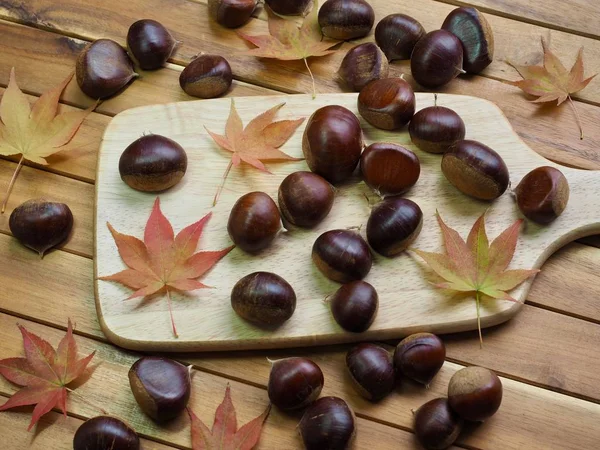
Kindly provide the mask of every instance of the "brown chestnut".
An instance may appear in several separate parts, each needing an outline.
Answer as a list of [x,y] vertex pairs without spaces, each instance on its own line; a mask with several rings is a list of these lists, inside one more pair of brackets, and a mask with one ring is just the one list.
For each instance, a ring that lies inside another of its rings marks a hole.
[[210,16],[221,25],[230,28],[237,28],[247,23],[251,18],[257,4],[257,0],[208,0],[208,8]]
[[333,317],[340,326],[347,331],[358,333],[366,331],[372,324],[376,316],[378,309],[378,295],[374,287],[370,284],[361,280],[357,280],[343,285],[336,291],[330,299],[330,304]]
[[389,65],[386,57],[379,47],[373,43],[364,43],[350,49],[342,61],[338,74],[340,78],[349,89],[358,92],[373,80],[387,78],[389,71]]
[[337,183],[347,180],[353,173],[359,161],[363,146],[362,132],[358,118],[349,109],[335,105],[330,105],[318,109],[309,119],[304,132],[302,144],[304,156],[311,171],[316,173],[332,183]]
[[376,27],[375,32],[375,39],[377,44],[385,54],[389,61],[410,59],[411,55],[416,44],[426,33],[423,27],[416,19],[404,14],[392,14],[383,18]]
[[514,191],[519,209],[527,218],[540,224],[549,224],[562,214],[566,207],[569,199],[570,191],[569,185],[567,179],[561,171],[551,166],[542,166],[528,173],[521,181]]
[[360,166],[362,175],[365,183],[379,195],[384,197],[402,194],[416,184],[420,175],[420,162],[417,156],[411,151],[399,145],[391,143],[374,143],[367,147],[361,155]]
[[460,116],[453,110],[442,106],[433,106],[422,109],[413,116],[409,126],[409,132],[412,142],[421,150],[431,153],[445,153],[455,143],[460,140],[464,139],[466,131],[464,122]]
[[265,0],[265,3],[271,8],[274,13],[281,15],[304,15],[304,14],[313,2],[313,0]]
[[415,113],[415,97],[414,92],[409,83],[400,78],[386,78],[375,80],[366,85],[360,92],[358,99],[358,108],[359,112],[364,119],[373,126],[380,129],[389,130],[397,130],[407,125]]
[[97,99],[109,97],[115,94],[125,87],[132,79],[138,76],[134,71],[133,64],[127,53],[119,44],[109,39],[99,39],[85,46],[78,56],[76,63],[76,79],[81,90],[90,97]]
[[228,91],[231,86],[233,77],[231,67],[226,59],[217,55],[200,55],[191,61],[180,74],[179,81],[181,87],[188,95],[201,98],[214,98],[222,95]]
[[451,446],[456,440],[462,429],[463,421],[450,407],[447,399],[443,398],[437,398],[426,403],[417,410],[414,416],[414,430],[418,441],[426,450],[442,450]]
[[164,422],[174,419],[185,409],[189,400],[191,391],[190,374],[188,368],[181,363],[162,357],[147,356],[139,359],[131,367],[128,374],[131,390],[135,399],[143,412],[157,422]]
[[25,202],[14,209],[11,214],[9,220],[9,228],[14,237],[25,246],[34,250],[42,257],[46,251],[64,241],[69,235],[72,229],[73,223],[73,216],[69,207],[65,203],[51,202],[41,199],[33,199]]
[[176,141],[160,135],[149,134],[137,139],[124,150],[119,161],[119,170],[121,178],[127,185],[134,189],[146,192],[156,192],[165,190],[177,184],[185,175],[187,167],[187,156],[185,151]]
[[446,18],[441,28],[454,34],[461,41],[463,48],[463,68],[467,73],[478,74],[484,69],[493,61],[494,53],[494,39],[492,29],[488,22],[480,11],[473,7],[459,7],[451,12]]
[[127,36],[127,46],[132,57],[143,70],[153,70],[162,67],[168,60],[176,46],[177,42],[166,28],[159,22],[149,19],[135,21],[130,27]]
[[270,400],[274,405],[283,410],[290,410],[302,408],[314,402],[319,396],[324,384],[324,378],[323,373],[317,364],[310,359],[299,357],[293,357],[280,360],[274,361],[270,372],[268,384],[268,395]]
[[348,448],[355,434],[355,417],[353,412],[346,402],[340,398],[336,397],[322,397],[317,400],[307,408],[298,426],[306,450],[343,450]]
[[324,35],[333,39],[343,40],[356,39],[367,35],[373,26],[375,17],[373,9],[367,1],[363,0],[328,0],[322,5],[318,15],[318,21]]
[[479,142],[470,140],[463,140],[455,143],[442,159],[442,171],[450,183],[465,194],[481,200],[493,200],[501,196],[509,185],[509,174],[507,166],[499,154],[490,148]]
[[335,195],[333,186],[323,178],[315,173],[305,171],[301,171],[290,174],[286,177],[281,184],[278,191],[278,202],[284,224],[288,223],[292,225],[304,228],[312,228],[321,222],[329,213],[333,205]]
[[423,225],[423,214],[419,206],[414,202],[408,199],[397,197],[392,197],[386,199],[375,206],[372,211],[367,224],[367,239],[371,247],[378,253],[387,257],[392,257],[397,255],[404,251],[413,243],[420,233]]
[[448,387],[448,399],[450,407],[461,417],[466,420],[473,421],[484,421],[496,413],[500,406],[502,401],[503,389],[502,383],[496,374],[487,368],[472,366],[461,369],[454,374],[450,380]]
[[320,235],[315,242],[312,249],[312,260],[317,267],[325,276],[334,281],[341,283],[347,283],[351,281],[363,279],[370,271],[372,264],[372,257],[368,245],[359,234],[348,230],[331,230]]
[[433,89],[441,87],[449,82],[462,72],[463,58],[463,51],[461,42],[457,37],[448,31],[444,30],[438,30],[428,33],[419,40],[414,48],[411,58],[411,71],[414,79],[422,86],[429,89]]
[[394,365],[398,378],[406,377],[418,382],[427,386],[443,366],[446,354],[445,346],[442,340],[434,334],[428,333],[417,333],[407,337],[400,342],[397,346],[394,353]]
[[380,400],[392,392],[395,386],[395,374],[390,354],[387,350],[380,346],[373,344],[363,343],[354,347],[347,353],[346,360],[346,364],[352,379],[360,395],[371,401],[376,401]]
[[74,436],[73,445],[73,450],[140,450],[140,442],[139,438],[133,429],[117,418],[106,416],[99,416],[88,420],[81,425],[77,430]]
[[255,324],[265,326],[279,326],[289,319],[294,313],[296,306],[296,295],[289,283],[281,277],[273,273],[267,272],[255,272],[244,277],[235,284],[231,293],[231,305],[235,312],[244,319]]
[[262,192],[251,192],[240,197],[234,205],[230,214],[227,227],[229,235],[235,244],[244,251],[250,253],[256,253],[268,247],[274,240],[281,228],[281,220],[277,206],[270,196]]

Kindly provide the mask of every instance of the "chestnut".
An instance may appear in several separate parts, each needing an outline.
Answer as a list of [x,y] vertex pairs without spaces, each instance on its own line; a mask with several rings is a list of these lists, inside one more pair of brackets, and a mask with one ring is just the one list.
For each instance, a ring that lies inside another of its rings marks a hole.
[[411,70],[413,78],[422,86],[429,89],[433,89],[441,87],[449,82],[462,72],[463,58],[463,51],[461,42],[457,37],[448,31],[444,30],[438,30],[428,33],[419,40],[415,46],[411,58]]
[[160,22],[149,19],[135,21],[130,27],[127,36],[127,46],[132,57],[143,70],[153,70],[162,67],[168,60],[176,46],[177,42],[170,33]]
[[341,283],[347,283],[351,281],[363,279],[370,271],[372,264],[372,257],[368,245],[359,234],[348,230],[331,230],[320,235],[315,242],[312,249],[312,260],[317,267],[325,276],[334,281]]
[[443,398],[437,398],[426,403],[417,410],[414,416],[414,430],[418,441],[426,450],[441,450],[450,447],[456,440],[462,429],[463,421],[450,407],[447,399]]
[[397,255],[404,251],[413,243],[420,233],[423,225],[423,214],[419,206],[414,202],[408,199],[397,197],[392,197],[386,199],[375,206],[372,211],[367,223],[367,239],[371,247],[378,253],[387,257],[392,257]]
[[446,18],[441,28],[454,34],[461,41],[463,48],[463,68],[467,73],[478,74],[489,65],[493,61],[494,53],[494,39],[492,29],[488,22],[480,11],[473,7],[459,7],[451,12]]
[[88,420],[81,425],[77,430],[74,436],[73,445],[73,450],[140,450],[140,442],[139,438],[133,429],[117,418],[106,416],[99,416]]
[[279,326],[289,319],[294,313],[296,306],[296,294],[288,282],[278,275],[268,272],[255,272],[244,277],[235,284],[231,293],[231,304],[233,309],[239,316],[248,321],[263,326]]
[[392,392],[395,386],[395,374],[390,354],[387,350],[380,346],[373,344],[363,343],[354,347],[347,353],[346,360],[346,364],[352,379],[360,395],[371,401],[376,401],[380,400]]
[[405,377],[411,379],[427,386],[443,366],[446,354],[445,346],[442,340],[434,334],[428,333],[417,333],[407,337],[400,342],[397,346],[394,353],[394,365],[398,378]]
[[377,44],[385,54],[389,61],[410,59],[411,55],[416,44],[426,33],[423,27],[416,19],[404,14],[392,14],[383,18],[376,27],[375,32],[375,39]]
[[562,214],[566,207],[569,199],[570,191],[569,185],[567,179],[561,171],[551,166],[542,166],[531,171],[523,178],[514,191],[519,209],[527,218],[540,224],[549,224]]
[[133,64],[125,50],[117,43],[109,39],[99,39],[85,46],[78,56],[76,63],[76,79],[81,90],[87,95],[95,99],[107,98],[115,94],[125,87],[132,79],[138,76],[134,71]]
[[322,6],[318,14],[318,21],[324,35],[333,39],[342,40],[354,39],[366,36],[370,31],[373,26],[375,17],[373,8],[366,0],[327,0]]
[[448,387],[448,401],[451,408],[461,417],[466,420],[473,421],[484,421],[496,413],[500,406],[502,401],[503,389],[501,381],[495,373],[488,369],[481,367],[472,366],[461,369],[454,374],[450,380]]
[[72,229],[73,223],[73,216],[69,206],[63,203],[51,202],[41,199],[33,199],[25,202],[14,209],[11,214],[9,220],[9,228],[14,237],[25,246],[38,252],[41,258],[51,248],[63,242],[69,235]]
[[382,78],[384,79],[375,80],[366,85],[360,92],[358,99],[358,109],[360,114],[368,123],[377,128],[390,131],[399,129],[407,125],[414,115],[415,109],[415,97],[414,92],[410,84],[401,78]]
[[460,140],[464,139],[466,131],[464,121],[454,110],[438,105],[422,109],[415,114],[412,119],[409,126],[409,133],[412,141],[419,149],[431,153],[445,153],[455,143]]
[[420,175],[420,162],[417,156],[411,151],[399,145],[391,143],[374,143],[366,148],[361,156],[360,167],[364,182],[379,195],[384,197],[402,194],[416,184]]
[[162,357],[147,356],[139,359],[131,367],[128,374],[131,390],[135,399],[143,412],[157,422],[165,422],[173,419],[179,415],[186,407],[190,397],[191,387],[189,369],[181,363]]
[[302,408],[314,402],[319,396],[324,384],[324,378],[323,373],[317,364],[310,359],[299,357],[293,357],[280,360],[274,361],[270,372],[268,384],[268,395],[270,400],[274,405],[283,410],[290,410]]
[[304,14],[313,2],[313,0],[265,0],[265,2],[272,10],[274,12],[280,15],[304,15]]
[[228,91],[231,86],[233,77],[231,68],[227,60],[220,55],[199,55],[189,63],[180,74],[179,80],[180,86],[188,95],[205,99],[219,97]]
[[316,173],[332,183],[337,183],[347,180],[353,173],[359,161],[363,146],[362,132],[358,118],[349,109],[335,105],[330,105],[318,109],[309,119],[303,135],[302,145],[304,156],[311,171]]
[[257,4],[257,0],[208,0],[208,7],[209,15],[222,26],[229,28],[237,28],[247,23],[251,18]]
[[317,225],[328,215],[332,208],[335,196],[334,189],[332,185],[320,176],[311,172],[303,171],[290,174],[286,177],[281,184],[278,191],[278,202],[284,224],[288,223],[292,225],[304,228],[311,228]]
[[349,89],[358,92],[366,86],[370,81],[386,78],[389,72],[389,65],[386,57],[379,47],[373,43],[365,43],[354,47],[348,51],[342,62],[338,72],[339,77]]
[[450,183],[463,193],[480,200],[493,200],[501,196],[509,185],[509,174],[508,169],[504,161],[498,153],[480,142],[469,140],[461,140],[454,144],[442,159],[442,171]]
[[252,192],[242,196],[237,200],[232,209],[229,218],[227,228],[229,234],[234,243],[245,252],[252,253],[256,253],[270,246],[280,230],[281,226],[281,221],[279,212],[275,203],[268,194],[261,192]]
[[187,168],[187,153],[176,141],[160,135],[149,134],[137,139],[124,150],[119,161],[119,172],[122,180],[131,188],[145,192],[156,192],[165,190],[177,184],[185,175]]
[[340,398],[336,397],[322,397],[317,400],[307,408],[298,426],[303,442],[304,446],[306,450],[344,450],[349,446],[355,434],[355,417],[353,412],[346,402]]
[[343,285],[337,290],[329,300],[332,313],[335,320],[344,330],[356,333],[364,332],[371,326],[376,316],[378,309],[378,295],[374,287],[370,284],[361,280],[356,280]]

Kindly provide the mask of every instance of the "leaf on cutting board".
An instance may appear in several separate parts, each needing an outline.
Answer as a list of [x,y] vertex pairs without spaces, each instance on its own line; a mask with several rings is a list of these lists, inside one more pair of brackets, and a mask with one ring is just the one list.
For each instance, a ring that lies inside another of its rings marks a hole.
[[438,288],[464,294],[475,293],[479,335],[482,343],[480,319],[480,301],[482,296],[504,300],[517,301],[507,292],[516,287],[532,276],[540,270],[525,270],[521,269],[507,270],[515,252],[519,233],[523,220],[518,220],[498,236],[490,245],[485,227],[485,212],[474,224],[465,242],[457,232],[446,225],[438,213],[437,218],[441,231],[446,253],[434,253],[413,249],[442,280],[434,286]]
[[335,53],[330,48],[340,43],[324,38],[318,23],[318,1],[314,0],[311,12],[304,19],[302,26],[298,28],[294,20],[285,19],[273,13],[269,6],[265,5],[268,15],[269,35],[251,36],[238,31],[239,36],[258,47],[242,53],[246,55],[283,60],[303,60],[311,77],[313,85],[313,99],[316,95],[315,80],[307,60],[310,57],[320,57]]
[[270,403],[263,413],[238,429],[237,425],[236,410],[231,398],[230,387],[231,386],[227,385],[225,396],[222,402],[216,410],[213,425],[211,431],[188,407],[187,409],[191,422],[192,450],[250,450],[256,446],[260,438],[263,425],[267,418],[271,408]]
[[118,233],[108,222],[107,225],[115,241],[122,260],[129,268],[109,276],[98,277],[100,280],[116,282],[136,290],[128,299],[145,297],[162,291],[166,291],[170,316],[174,335],[178,337],[172,312],[170,290],[189,291],[208,287],[196,280],[204,275],[222,258],[234,248],[233,246],[217,251],[195,252],[204,228],[213,213],[208,214],[198,221],[180,231],[176,237],[170,223],[160,210],[160,201],[157,197],[145,228],[143,241],[133,236]]
[[0,374],[9,381],[23,387],[4,404],[0,407],[0,411],[20,406],[35,405],[28,431],[37,423],[42,416],[56,407],[60,408],[66,417],[66,405],[67,393],[71,390],[66,387],[82,375],[95,353],[95,352],[79,360],[77,345],[73,336],[72,324],[69,319],[67,332],[60,342],[56,351],[47,341],[19,326],[23,339],[25,357],[17,357],[0,360]]
[[19,88],[16,81],[14,68],[12,67],[8,86],[4,93],[0,102],[0,155],[10,155],[21,154],[21,158],[10,182],[1,210],[3,214],[14,183],[24,159],[38,164],[47,165],[45,158],[63,149],[66,144],[70,142],[84,120],[95,108],[96,104],[86,110],[80,110],[65,112],[57,115],[59,100],[62,92],[73,77],[73,72],[60,84],[46,92],[31,106],[27,98]]
[[224,174],[222,183],[218,189],[213,202],[213,207],[216,203],[232,166],[238,166],[242,162],[250,165],[261,171],[268,172],[262,161],[298,161],[304,158],[294,158],[279,150],[289,139],[305,119],[273,121],[277,113],[286,103],[282,103],[274,107],[252,119],[245,128],[235,106],[234,100],[232,99],[230,112],[225,129],[225,135],[219,135],[206,129],[214,141],[222,148],[232,153],[231,160]]
[[584,80],[583,47],[579,49],[576,60],[569,72],[559,60],[551,51],[542,36],[541,42],[544,53],[544,66],[532,66],[516,65],[509,61],[506,61],[519,72],[523,79],[509,84],[517,86],[526,93],[538,97],[532,102],[539,103],[557,101],[557,105],[561,105],[564,101],[568,100],[573,109],[580,132],[580,139],[583,139],[583,132],[579,115],[570,95],[583,90],[597,74],[595,74]]

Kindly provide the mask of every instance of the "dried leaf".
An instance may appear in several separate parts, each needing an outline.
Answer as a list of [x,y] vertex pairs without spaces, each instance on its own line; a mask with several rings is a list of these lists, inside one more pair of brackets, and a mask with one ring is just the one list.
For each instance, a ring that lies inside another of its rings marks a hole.
[[73,76],[73,72],[59,85],[43,94],[31,108],[27,98],[19,88],[16,81],[14,68],[12,67],[8,86],[0,102],[0,155],[10,155],[21,154],[21,158],[9,185],[5,199],[0,212],[4,213],[12,187],[24,159],[40,164],[47,165],[45,158],[61,150],[73,137],[88,114],[92,112],[96,105],[84,111],[80,110],[67,112],[57,115],[59,98],[62,92]]
[[211,431],[189,408],[187,409],[191,422],[192,450],[250,450],[256,446],[260,438],[263,425],[269,415],[270,409],[270,404],[262,414],[238,429],[235,407],[231,399],[230,386],[228,385],[226,389],[225,396],[222,402],[218,407],[216,411],[213,426]]
[[24,327],[19,325],[23,338],[25,357],[17,357],[0,360],[0,374],[9,381],[23,387],[4,404],[0,408],[0,412],[15,407],[30,405],[36,405],[33,410],[32,417],[28,430],[34,426],[42,416],[56,407],[60,408],[66,417],[66,406],[67,392],[71,390],[65,387],[81,376],[96,352],[94,352],[82,359],[78,359],[77,345],[73,337],[71,321],[69,319],[67,333],[59,343],[57,351],[47,341],[28,331]]
[[231,104],[230,114],[226,124],[224,136],[214,133],[207,129],[207,131],[214,141],[222,148],[233,153],[229,164],[223,177],[223,181],[216,194],[213,203],[215,205],[232,166],[238,166],[242,161],[264,172],[269,172],[261,161],[298,161],[302,159],[292,157],[277,149],[285,144],[305,119],[287,120],[273,122],[276,114],[285,104],[284,102],[259,115],[249,122],[245,129],[239,116],[233,98]]
[[574,111],[580,132],[580,138],[583,139],[583,132],[579,116],[571,95],[585,88],[596,74],[584,80],[583,47],[579,49],[576,61],[569,72],[552,52],[543,38],[541,40],[544,53],[544,66],[526,66],[518,65],[508,62],[511,66],[515,68],[523,78],[523,80],[509,83],[518,87],[528,94],[539,97],[532,102],[539,103],[557,101],[558,106],[568,99]]
[[517,221],[498,236],[490,245],[488,239],[485,227],[485,213],[476,221],[471,230],[466,243],[456,231],[446,225],[438,212],[437,217],[446,250],[446,254],[426,252],[419,250],[414,250],[430,267],[433,271],[443,279],[436,287],[459,293],[475,293],[479,334],[482,342],[479,309],[481,296],[517,302],[507,291],[511,290],[540,271],[538,270],[507,270],[509,264],[513,257],[515,251],[522,220]]
[[167,298],[174,336],[178,337],[172,313],[170,290],[189,291],[208,287],[196,280],[204,275],[222,258],[233,249],[233,246],[217,251],[194,253],[204,228],[213,213],[209,213],[197,222],[181,230],[176,237],[170,223],[160,210],[160,201],[157,196],[146,226],[143,241],[133,236],[118,233],[108,222],[107,225],[115,241],[121,258],[129,268],[112,275],[99,277],[100,280],[113,281],[136,290],[128,299],[144,297],[165,290]]
[[325,56],[335,52],[335,50],[328,50],[340,42],[324,39],[318,21],[318,1],[315,0],[311,11],[304,19],[302,26],[298,28],[293,20],[285,19],[273,13],[269,6],[265,5],[268,15],[269,35],[252,36],[239,32],[239,36],[255,45],[257,48],[244,52],[244,54],[259,57],[283,60],[304,60],[306,66],[313,82],[313,99],[315,95],[315,80],[306,58]]

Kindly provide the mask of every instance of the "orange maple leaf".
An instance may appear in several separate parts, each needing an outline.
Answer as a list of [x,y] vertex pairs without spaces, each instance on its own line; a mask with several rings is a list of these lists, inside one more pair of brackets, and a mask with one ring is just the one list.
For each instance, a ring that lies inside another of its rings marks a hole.
[[583,132],[579,115],[572,100],[571,95],[585,88],[596,75],[596,74],[584,80],[583,47],[579,49],[576,61],[569,72],[561,62],[550,50],[542,36],[541,42],[544,53],[544,66],[531,66],[517,65],[507,60],[509,65],[515,68],[524,79],[508,83],[518,87],[528,94],[539,97],[532,102],[540,103],[556,101],[559,106],[568,99],[573,109],[580,132],[580,139],[583,139]]
[[166,289],[170,316],[174,335],[178,337],[174,321],[171,304],[170,289],[181,291],[189,291],[208,287],[196,280],[205,274],[222,258],[234,248],[233,246],[217,251],[194,253],[204,228],[213,213],[209,213],[197,222],[183,229],[175,236],[171,224],[161,211],[159,198],[157,196],[144,233],[144,241],[132,236],[119,233],[108,222],[107,225],[112,234],[121,257],[129,268],[112,275],[99,277],[100,280],[117,282],[136,290],[128,299],[144,297]]
[[523,220],[518,220],[498,236],[490,245],[488,239],[485,227],[485,212],[474,224],[465,242],[457,232],[445,224],[438,212],[436,216],[441,230],[446,252],[445,254],[426,252],[415,249],[414,252],[422,258],[438,276],[444,280],[434,285],[439,288],[464,294],[475,293],[479,336],[482,343],[480,316],[480,302],[481,296],[517,302],[508,292],[540,271],[519,269],[507,270],[515,252],[519,231]]
[[232,98],[230,113],[226,125],[225,136],[214,133],[207,129],[206,130],[215,142],[222,148],[232,153],[231,160],[223,177],[223,181],[216,194],[213,203],[213,207],[216,203],[232,166],[238,166],[242,161],[262,171],[270,173],[261,161],[298,161],[304,158],[294,158],[279,150],[288,140],[305,119],[273,121],[276,114],[285,104],[284,102],[259,115],[249,122],[245,129],[235,106],[234,100]]
[[236,411],[231,399],[230,386],[227,385],[224,399],[217,409],[215,415],[213,426],[211,431],[188,407],[187,409],[192,425],[191,429],[192,445],[192,450],[250,450],[256,446],[260,438],[262,427],[269,414],[271,406],[269,405],[263,413],[246,424],[238,430],[237,425]]
[[324,39],[318,21],[318,1],[315,0],[310,14],[306,16],[301,27],[297,27],[295,21],[283,18],[275,14],[269,7],[265,5],[268,15],[269,35],[251,36],[238,31],[238,35],[258,47],[243,53],[252,56],[284,60],[303,60],[311,77],[313,85],[313,99],[315,95],[315,80],[306,58],[325,56],[335,52],[335,50],[328,50],[340,42]]
[[59,85],[45,92],[35,103],[32,108],[27,98],[19,88],[16,81],[14,68],[12,67],[8,86],[4,93],[0,102],[0,155],[8,155],[22,154],[8,187],[6,196],[0,212],[4,213],[9,196],[24,159],[31,161],[38,164],[47,165],[45,158],[61,150],[73,137],[83,121],[95,108],[96,104],[86,110],[78,110],[66,112],[57,115],[60,95],[73,76],[73,72]]
[[95,353],[95,352],[79,360],[77,346],[73,337],[71,321],[69,319],[67,332],[55,350],[50,343],[19,325],[23,338],[25,357],[17,357],[0,360],[0,374],[9,381],[23,387],[10,398],[4,405],[0,406],[0,411],[20,406],[35,405],[28,431],[40,420],[40,418],[57,406],[61,409],[66,417],[66,406],[67,392],[72,390],[66,386],[82,375]]

